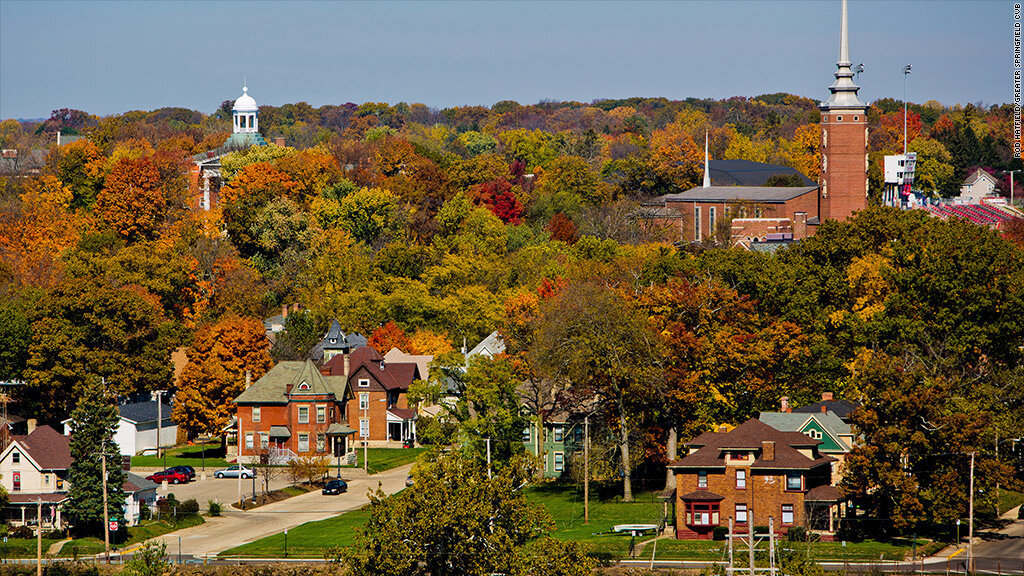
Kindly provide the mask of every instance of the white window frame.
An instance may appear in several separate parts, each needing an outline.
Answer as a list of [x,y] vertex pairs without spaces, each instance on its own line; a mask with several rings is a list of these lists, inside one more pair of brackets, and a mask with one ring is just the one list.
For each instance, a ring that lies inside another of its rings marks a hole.
[[[791,472],[787,472],[785,481],[786,483],[786,491],[801,491],[803,488],[803,478],[802,474],[798,473]],[[795,488],[791,482],[795,478],[797,486]]]
[[745,469],[736,469],[736,489],[746,489],[747,485],[747,477]]
[[[781,504],[781,520],[783,525],[790,525],[794,524],[795,518],[795,506],[791,504]],[[788,514],[788,520],[786,519]]]
[[298,410],[297,417],[297,422],[301,424],[309,424],[309,406],[298,406],[297,409]]
[[252,406],[252,422],[261,422],[261,406]]
[[532,440],[532,426],[528,424],[523,430],[522,441],[525,443],[530,443]]
[[554,468],[555,472],[562,472],[564,469],[564,452],[555,452],[553,456]]
[[717,211],[716,207],[712,206],[709,209],[709,234],[713,236],[715,233]]
[[560,443],[564,441],[564,430],[563,426],[555,426],[552,428],[553,434],[553,441],[556,443]]
[[370,380],[368,379],[359,379],[358,382],[358,387],[363,388],[368,388],[370,384]]
[[369,431],[370,427],[368,418],[360,418],[359,422],[360,430],[360,438],[369,438]]
[[708,488],[708,479],[706,470],[700,470],[697,474],[697,488]]
[[326,433],[317,433],[316,438],[316,452],[322,452],[325,450],[326,442]]
[[747,524],[749,520],[749,509],[746,503],[735,503],[735,512],[734,519],[737,524]]
[[327,409],[326,405],[316,405],[316,423],[326,423],[327,419],[326,409]]
[[369,406],[369,393],[365,392],[361,392],[359,395],[359,410],[367,410]]
[[254,433],[246,433],[244,441],[245,441],[245,448],[251,451],[254,447]]
[[298,433],[298,452],[309,452],[309,433]]
[[270,444],[269,441],[269,432],[260,432],[259,435],[260,439],[261,447],[268,448]]
[[694,206],[694,240],[699,241],[701,240],[702,233],[701,220],[701,206]]

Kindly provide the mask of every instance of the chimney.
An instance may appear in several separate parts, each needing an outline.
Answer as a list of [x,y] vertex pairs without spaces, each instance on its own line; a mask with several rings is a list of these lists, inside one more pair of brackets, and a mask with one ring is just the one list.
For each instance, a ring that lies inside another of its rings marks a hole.
[[833,399],[833,393],[831,392],[823,392],[822,395],[822,401],[832,401]]
[[31,419],[27,419],[26,423],[27,425],[27,434],[31,434],[35,430],[37,426],[37,419],[33,418]]
[[282,310],[281,314],[284,319],[287,319],[288,315],[289,309],[287,305],[282,305]]
[[762,443],[762,460],[767,461],[773,461],[775,454],[775,442],[773,441],[764,440]]
[[789,404],[789,396],[785,396],[780,398],[780,411],[784,413],[788,413],[792,411]]
[[292,313],[296,313],[300,311],[300,306],[298,302],[296,302],[292,304]]
[[275,146],[279,146],[281,147],[285,146],[285,138],[282,136],[276,136],[278,137],[274,137],[273,142]]
[[350,364],[349,353],[343,353],[343,376],[349,376],[350,370]]
[[821,407],[821,411],[822,413],[826,413],[828,410],[826,406],[822,405]]
[[727,427],[724,425],[722,425],[718,427],[718,433],[726,433],[727,431]]
[[252,381],[251,380],[251,372],[250,370],[246,370],[245,377],[245,389],[248,389],[251,385]]
[[793,218],[793,236],[794,240],[807,238],[807,212],[795,212]]

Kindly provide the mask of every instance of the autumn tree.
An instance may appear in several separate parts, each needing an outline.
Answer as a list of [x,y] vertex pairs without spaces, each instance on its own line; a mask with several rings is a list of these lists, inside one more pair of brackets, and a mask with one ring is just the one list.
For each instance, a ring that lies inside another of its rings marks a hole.
[[368,345],[381,352],[382,354],[394,348],[410,353],[409,339],[401,328],[391,320],[384,325],[376,329],[368,339]]
[[122,160],[116,163],[105,181],[104,188],[97,197],[95,209],[98,215],[113,229],[123,237],[129,240],[135,240],[153,237],[163,220],[167,207],[159,171],[149,158]]
[[655,368],[659,356],[657,343],[644,316],[612,289],[593,283],[574,283],[568,285],[541,306],[534,353],[539,364],[551,372],[564,374],[575,388],[590,391],[599,398],[607,413],[613,415],[624,475],[623,500],[632,501],[630,441],[641,416],[640,408],[653,390],[659,372]]
[[234,410],[233,401],[245,388],[247,376],[253,382],[262,376],[273,366],[264,329],[259,321],[229,315],[217,323],[201,328],[188,352],[189,360],[182,373],[172,415],[173,419],[187,434],[190,439],[198,435],[219,432],[228,422]]
[[368,244],[372,244],[380,237],[398,229],[399,220],[397,200],[389,191],[378,189],[364,188],[343,198],[339,204],[339,224],[345,229],[356,239]]

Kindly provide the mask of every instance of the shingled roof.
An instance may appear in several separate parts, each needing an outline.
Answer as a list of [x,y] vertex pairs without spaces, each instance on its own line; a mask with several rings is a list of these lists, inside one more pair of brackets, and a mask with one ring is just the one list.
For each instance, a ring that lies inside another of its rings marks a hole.
[[[791,469],[808,470],[835,461],[835,458],[818,454],[816,448],[821,442],[798,432],[782,432],[754,418],[752,418],[728,432],[709,432],[702,434],[684,445],[697,449],[685,457],[670,464],[670,468],[720,468],[725,466],[725,454],[730,451],[743,450],[755,451],[755,457],[750,466],[755,469]],[[774,446],[774,457],[768,460],[763,452],[764,442],[771,442]],[[810,449],[815,458],[811,458],[803,454],[799,449]]]
[[69,468],[72,462],[69,447],[70,437],[62,435],[50,426],[43,425],[38,427],[31,433],[27,435],[16,435],[11,438],[12,442],[21,447],[21,451],[39,466],[41,470],[65,470]]
[[388,362],[372,347],[367,346],[356,349],[350,356],[350,380],[358,380],[357,376],[361,369],[365,368],[368,373],[387,390],[406,390],[413,381],[421,377],[416,363],[394,363]]
[[818,190],[818,186],[784,187],[740,186],[712,186],[707,188],[701,187],[693,188],[682,193],[663,196],[666,202],[706,202],[725,203],[741,201],[746,201],[762,203],[783,203],[798,197]]
[[[339,400],[344,400],[346,392],[344,377],[324,377],[310,360],[305,361],[288,361],[280,362],[236,398],[235,404],[286,404],[289,400],[289,390],[291,395],[305,394],[316,395],[333,395]],[[308,385],[308,389],[303,389],[303,384]]]

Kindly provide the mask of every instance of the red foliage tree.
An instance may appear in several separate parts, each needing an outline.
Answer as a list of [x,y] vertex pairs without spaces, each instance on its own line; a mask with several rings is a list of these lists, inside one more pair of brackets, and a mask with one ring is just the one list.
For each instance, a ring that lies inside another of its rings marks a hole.
[[547,229],[552,239],[562,241],[570,244],[574,244],[578,238],[578,234],[577,227],[569,217],[559,212],[552,216],[547,226]]
[[408,353],[410,349],[410,342],[408,337],[401,328],[396,325],[392,320],[386,324],[376,329],[368,339],[368,344],[383,355],[394,347]]

